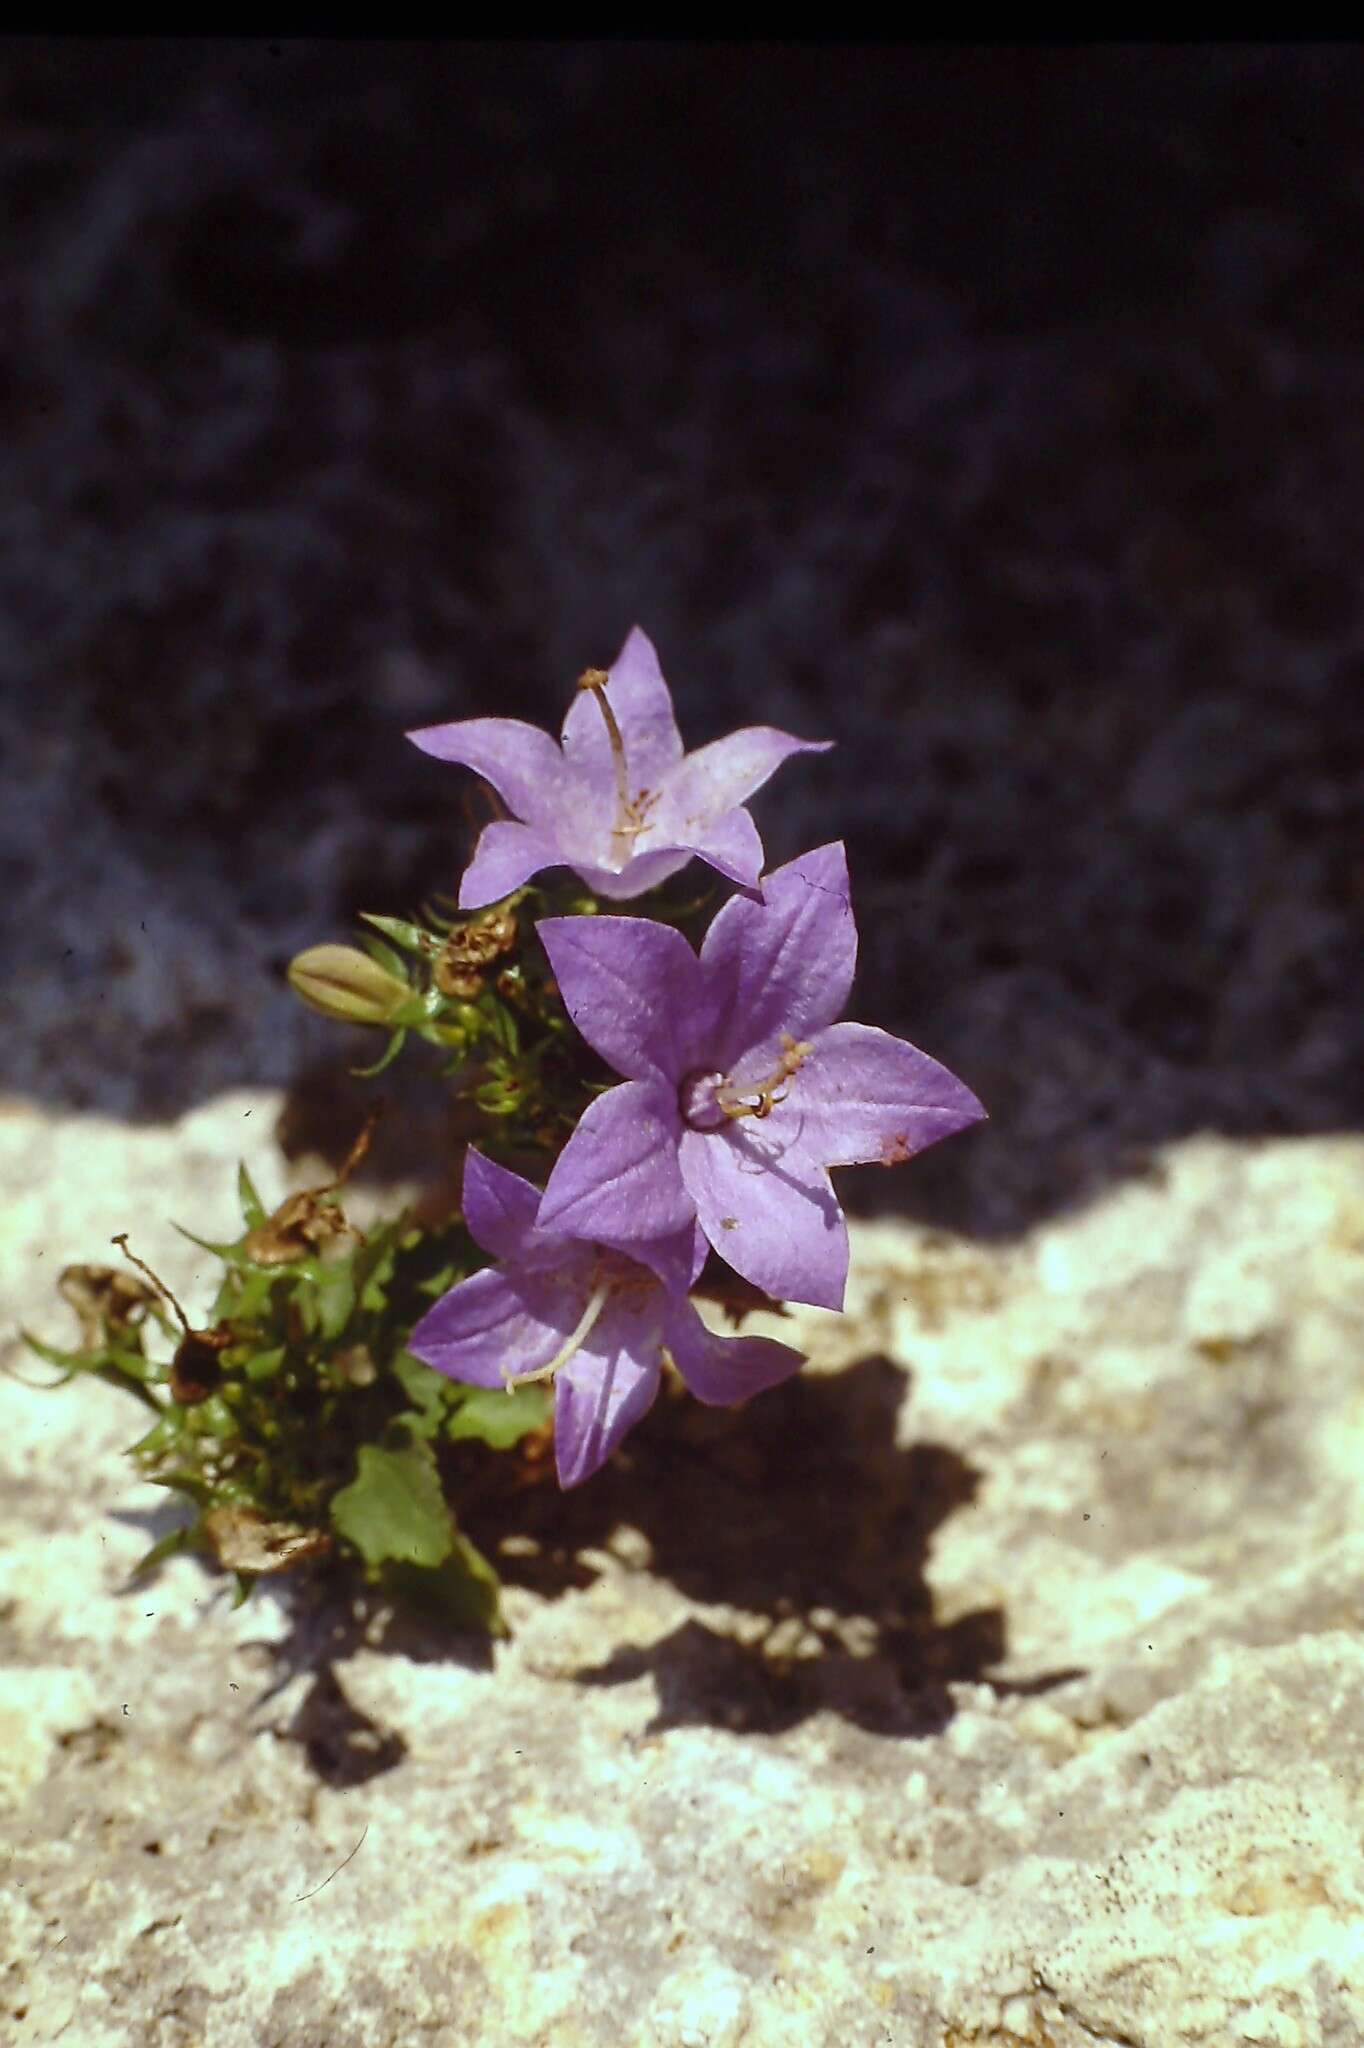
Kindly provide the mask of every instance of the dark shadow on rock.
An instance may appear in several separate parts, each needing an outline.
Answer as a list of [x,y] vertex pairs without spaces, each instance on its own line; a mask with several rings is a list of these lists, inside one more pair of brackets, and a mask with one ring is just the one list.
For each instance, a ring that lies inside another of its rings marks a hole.
[[[973,1501],[982,1475],[948,1446],[894,1441],[906,1376],[875,1354],[832,1376],[799,1376],[738,1410],[705,1408],[672,1382],[617,1456],[587,1486],[561,1493],[544,1454],[496,1454],[473,1442],[450,1448],[445,1476],[463,1529],[493,1562],[503,1582],[551,1600],[594,1583],[604,1549],[639,1559],[638,1570],[670,1582],[692,1602],[731,1610],[731,1625],[691,1618],[649,1648],[622,1648],[574,1675],[588,1689],[652,1678],[659,1698],[652,1731],[690,1724],[773,1734],[824,1711],[877,1734],[912,1737],[938,1733],[952,1720],[952,1683],[984,1681],[1003,1693],[1037,1694],[1080,1674],[1072,1668],[1004,1680],[992,1676],[1008,1654],[1006,1619],[995,1606],[940,1620],[925,1571],[934,1536],[951,1515]],[[302,1744],[317,1774],[333,1785],[356,1785],[402,1762],[405,1744],[349,1704],[339,1671],[361,1648],[490,1672],[495,1658],[490,1640],[405,1608],[333,1567],[260,1578],[251,1597],[274,1603],[288,1618],[284,1635],[255,1641],[267,1670],[257,1712],[302,1674],[310,1678],[307,1696],[281,1735]],[[184,1519],[174,1503],[120,1515],[156,1540]]]
[[386,1730],[353,1705],[329,1664],[321,1667],[295,1716],[281,1733],[285,1739],[302,1743],[313,1771],[326,1783],[339,1789],[361,1785],[395,1767],[406,1755],[407,1744],[396,1731]]
[[[951,1717],[949,1682],[986,1679],[1007,1654],[1005,1619],[999,1608],[984,1608],[944,1623],[936,1615],[924,1569],[935,1530],[974,1497],[981,1475],[951,1449],[935,1444],[896,1446],[895,1429],[905,1390],[904,1374],[882,1357],[869,1357],[838,1375],[798,1377],[738,1410],[708,1409],[670,1390],[609,1466],[584,1487],[563,1495],[550,1484],[509,1492],[510,1465],[471,1447],[454,1478],[462,1525],[494,1561],[503,1579],[552,1598],[595,1577],[590,1557],[628,1528],[647,1546],[649,1570],[695,1601],[739,1610],[734,1635],[693,1619],[649,1650],[623,1650],[577,1675],[586,1686],[627,1682],[648,1670],[659,1688],[658,1728],[693,1722],[772,1731],[825,1709],[878,1733],[927,1733]],[[1074,1673],[1038,1678],[1037,1689]]]

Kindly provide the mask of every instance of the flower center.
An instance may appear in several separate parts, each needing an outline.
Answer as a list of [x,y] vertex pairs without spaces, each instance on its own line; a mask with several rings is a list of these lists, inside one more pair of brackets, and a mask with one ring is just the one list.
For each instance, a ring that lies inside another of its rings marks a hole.
[[718,1090],[725,1084],[725,1076],[719,1071],[696,1070],[684,1077],[679,1088],[679,1110],[684,1122],[692,1129],[709,1130],[721,1127],[726,1120],[718,1099]]
[[751,1117],[764,1120],[790,1094],[788,1084],[813,1050],[810,1042],[796,1040],[790,1033],[782,1033],[779,1041],[781,1049],[774,1071],[759,1081],[738,1083],[719,1071],[695,1070],[684,1078],[679,1089],[679,1110],[684,1122],[692,1129],[704,1131],[719,1129],[725,1121]]
[[659,793],[645,789],[632,799],[630,795],[624,742],[617,719],[606,695],[608,673],[599,669],[587,669],[579,679],[578,688],[592,693],[605,723],[615,774],[617,801],[616,819],[611,834],[614,849],[621,858],[628,858],[633,850],[633,841],[648,828],[648,815],[657,803]]

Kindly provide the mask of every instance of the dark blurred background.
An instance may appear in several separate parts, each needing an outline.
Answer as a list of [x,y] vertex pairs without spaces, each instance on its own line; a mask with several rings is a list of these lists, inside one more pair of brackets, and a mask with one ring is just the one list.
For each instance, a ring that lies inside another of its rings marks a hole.
[[346,1067],[361,1041],[300,1012],[281,981],[291,951],[455,883],[465,846],[461,776],[406,745],[406,725],[500,711],[556,725],[577,672],[610,659],[636,619],[655,637],[691,744],[752,721],[838,739],[835,756],[788,767],[755,806],[773,859],[839,833],[848,840],[864,942],[859,1014],[910,1035],[965,1075],[994,1112],[991,1127],[855,1191],[985,1231],[1008,1230],[1149,1163],[1153,1146],[1192,1129],[1281,1134],[1359,1126],[1364,1090],[1358,975],[1363,887],[1364,55],[1349,49],[520,46],[27,40],[0,45],[0,676],[3,1089],[56,1104],[164,1118],[224,1087]]

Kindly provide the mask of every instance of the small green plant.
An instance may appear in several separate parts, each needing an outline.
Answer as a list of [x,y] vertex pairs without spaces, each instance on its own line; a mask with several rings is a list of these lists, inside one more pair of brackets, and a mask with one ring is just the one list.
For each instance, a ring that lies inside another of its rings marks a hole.
[[[739,1403],[797,1371],[801,1354],[768,1338],[716,1334],[691,1304],[707,1258],[725,1262],[751,1301],[842,1307],[849,1244],[827,1169],[863,1160],[895,1165],[984,1115],[970,1090],[926,1054],[876,1028],[842,1021],[858,944],[844,848],[831,843],[764,875],[762,845],[744,802],[787,757],[825,747],[757,726],[685,755],[653,646],[636,629],[611,671],[586,671],[563,724],[562,743],[517,720],[469,719],[409,735],[423,751],[482,773],[512,812],[484,828],[454,903],[437,904],[416,921],[368,914],[359,946],[319,944],[295,958],[288,976],[298,996],[329,1018],[386,1033],[375,1076],[415,1037],[438,1049],[440,1082],[460,1099],[469,1135],[460,1206],[425,1204],[362,1232],[346,1217],[342,1193],[369,1145],[372,1118],[333,1182],[292,1194],[269,1214],[243,1168],[239,1180],[242,1233],[229,1244],[192,1239],[223,1265],[208,1322],[197,1328],[120,1234],[132,1268],[68,1267],[60,1287],[82,1324],[76,1349],[27,1340],[67,1380],[90,1373],[136,1397],[152,1420],[130,1451],[142,1474],[187,1501],[192,1518],[153,1547],[142,1567],[193,1547],[236,1574],[243,1591],[260,1575],[330,1558],[403,1600],[431,1603],[462,1624],[500,1627],[496,1574],[458,1525],[461,1462],[475,1443],[521,1463],[523,1478],[548,1477],[550,1436],[559,1484],[577,1485],[602,1466],[672,1373],[702,1402]],[[710,898],[670,898],[669,884],[696,857],[737,888],[700,932]]]

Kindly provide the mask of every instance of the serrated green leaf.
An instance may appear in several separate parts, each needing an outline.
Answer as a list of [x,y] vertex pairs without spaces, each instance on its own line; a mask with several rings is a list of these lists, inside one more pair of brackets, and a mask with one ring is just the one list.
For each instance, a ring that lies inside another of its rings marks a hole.
[[451,1408],[445,1420],[444,1433],[449,1440],[479,1440],[498,1450],[506,1449],[547,1422],[551,1397],[543,1385],[523,1385],[509,1390],[473,1388],[467,1390],[463,1399]]
[[246,1228],[250,1230],[260,1227],[269,1219],[244,1162],[239,1164],[238,1175],[238,1198]]
[[401,1448],[366,1444],[358,1451],[356,1480],[333,1496],[330,1512],[334,1528],[373,1567],[392,1561],[427,1567],[439,1566],[450,1556],[456,1540],[451,1514],[442,1492],[434,1457],[427,1443],[411,1435]]
[[381,1583],[390,1596],[408,1606],[423,1609],[457,1629],[475,1629],[498,1637],[508,1633],[501,1613],[500,1586],[495,1571],[468,1538],[456,1532],[451,1553],[437,1568],[427,1569],[410,1564],[388,1563],[382,1568]]

